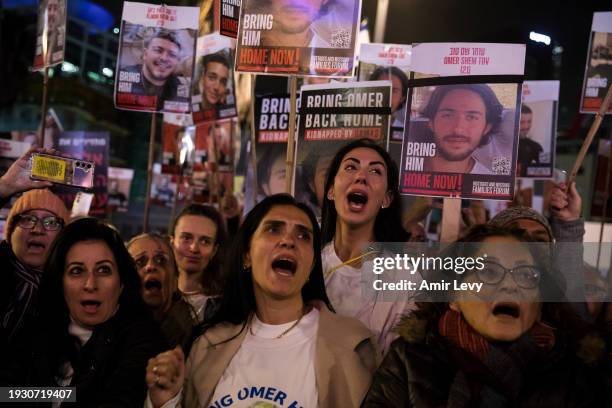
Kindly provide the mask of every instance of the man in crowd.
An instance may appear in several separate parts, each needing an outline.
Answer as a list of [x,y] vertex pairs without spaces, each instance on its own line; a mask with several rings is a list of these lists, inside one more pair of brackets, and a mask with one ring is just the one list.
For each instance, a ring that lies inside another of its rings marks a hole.
[[501,121],[503,108],[492,89],[487,84],[463,84],[455,85],[438,86],[433,92],[421,115],[429,119],[428,128],[436,145],[436,151],[434,156],[425,158],[424,167],[426,171],[470,174],[494,174],[491,170],[476,160],[472,155],[476,149],[489,143],[492,134],[496,132]]
[[522,105],[521,110],[521,114],[519,130],[519,143],[517,164],[519,165],[518,174],[522,176],[527,175],[527,167],[540,164],[540,155],[543,151],[542,146],[537,142],[533,140],[529,137],[529,132],[531,128],[532,124],[533,113],[530,107],[526,105]]
[[190,94],[188,85],[183,77],[179,77],[175,72],[180,61],[181,45],[175,32],[162,28],[156,30],[153,35],[145,39],[141,64],[121,68],[122,72],[140,73],[139,82],[132,83],[131,93],[156,97],[156,110],[164,109],[166,101],[172,101],[188,103]]

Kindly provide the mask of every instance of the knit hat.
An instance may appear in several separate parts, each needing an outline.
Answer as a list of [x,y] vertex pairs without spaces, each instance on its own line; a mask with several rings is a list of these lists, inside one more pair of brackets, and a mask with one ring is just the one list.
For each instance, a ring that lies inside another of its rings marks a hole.
[[70,214],[63,202],[59,197],[47,189],[35,189],[26,192],[17,199],[10,210],[6,223],[6,240],[10,242],[10,237],[13,231],[14,225],[13,226],[14,217],[27,211],[32,210],[47,210],[63,220],[66,225],[70,219]]
[[555,237],[554,236],[550,225],[547,219],[542,215],[530,207],[520,206],[513,206],[515,207],[510,207],[500,212],[488,222],[491,225],[504,228],[509,224],[520,219],[527,219],[535,221],[544,226],[551,240]]

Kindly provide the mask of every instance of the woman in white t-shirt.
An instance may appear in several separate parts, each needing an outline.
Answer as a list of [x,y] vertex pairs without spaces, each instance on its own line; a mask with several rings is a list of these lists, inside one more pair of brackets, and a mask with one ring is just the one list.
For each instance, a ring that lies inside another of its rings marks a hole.
[[[396,336],[392,331],[400,316],[413,304],[410,300],[412,292],[385,293],[373,290],[372,283],[374,276],[372,262],[374,257],[390,255],[372,249],[375,242],[407,242],[408,235],[401,225],[401,201],[398,189],[398,169],[388,153],[379,144],[367,139],[359,139],[345,146],[337,152],[330,166],[325,185],[326,194],[322,206],[322,220],[323,268],[327,293],[334,308],[338,314],[358,318],[375,334],[380,349],[384,354]],[[393,281],[394,271],[387,271],[380,276]]]
[[308,207],[285,194],[267,197],[248,214],[232,243],[226,261],[227,280],[219,308],[211,318],[203,322],[202,334],[194,343],[186,363],[182,351],[178,348],[161,354],[149,361],[146,376],[149,392],[145,406],[162,407],[228,407],[276,406],[293,407],[359,407],[367,391],[378,361],[375,343],[369,331],[357,320],[333,314],[325,291],[320,254],[320,232],[314,215]]

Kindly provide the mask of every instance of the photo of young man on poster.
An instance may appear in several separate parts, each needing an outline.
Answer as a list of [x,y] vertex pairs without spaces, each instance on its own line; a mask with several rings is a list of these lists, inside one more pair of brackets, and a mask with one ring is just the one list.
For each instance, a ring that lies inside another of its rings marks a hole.
[[155,97],[156,102],[155,109],[159,111],[163,110],[166,102],[176,101],[185,103],[189,103],[189,93],[188,82],[186,78],[176,73],[177,68],[181,60],[182,46],[177,34],[172,30],[161,28],[155,30],[143,40],[142,63],[126,66],[121,68],[122,75],[127,75],[140,80],[131,83],[131,93]]
[[421,112],[422,116],[428,119],[426,131],[430,134],[430,139],[435,145],[435,154],[425,158],[424,165],[424,171],[472,174],[495,174],[492,170],[478,161],[473,155],[477,148],[487,145],[501,122],[503,107],[490,87],[485,84],[463,84],[457,85],[438,86],[431,95],[427,104]]
[[198,38],[195,71],[191,98],[194,123],[200,123],[230,118],[237,116],[236,100],[234,90],[234,41],[215,33]]

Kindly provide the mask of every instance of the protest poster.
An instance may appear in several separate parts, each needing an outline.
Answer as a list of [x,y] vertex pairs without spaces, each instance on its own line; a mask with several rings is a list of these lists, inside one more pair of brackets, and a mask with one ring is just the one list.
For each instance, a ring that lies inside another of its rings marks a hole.
[[[593,196],[592,197],[590,214],[592,218],[601,220],[604,215],[604,206],[606,209],[606,222],[612,220],[612,174],[611,170],[612,152],[612,140],[603,140],[602,138],[599,142],[594,180]],[[608,184],[608,188],[606,190],[606,180]]]
[[[612,83],[612,12],[594,12],[593,17],[584,78],[580,109],[581,113],[597,113],[601,107],[601,105],[608,89]],[[612,113],[612,105],[607,110],[607,114]]]
[[553,176],[556,142],[557,111],[559,94],[559,81],[525,81],[523,85],[522,95],[523,99],[521,110],[519,129],[519,142],[517,160],[518,177],[541,179],[547,179]]
[[[191,115],[171,114],[167,113],[163,115],[162,133],[162,160],[161,173],[166,174],[180,174],[182,165],[188,167],[194,163],[195,159],[194,155],[195,149],[195,130]],[[181,158],[181,149],[184,155]]]
[[290,75],[350,77],[353,73],[360,22],[361,0],[338,0],[331,2],[297,2],[293,0],[243,0],[241,5],[236,56],[236,71],[245,72]]
[[237,113],[233,72],[235,41],[229,38],[214,33],[209,35],[199,37],[197,43],[196,62],[191,101],[192,103],[193,119],[195,123],[236,117]]
[[[290,95],[286,93],[256,95],[254,116],[255,120],[255,138],[256,144],[255,149],[257,166],[256,170],[257,178],[257,202],[270,195],[285,192],[286,174],[285,164],[286,160],[290,105]],[[255,203],[253,201],[254,195],[253,170],[250,164],[247,168],[245,188],[244,214],[248,213]]]
[[134,174],[134,170],[130,168],[108,167],[108,205],[111,211],[126,212],[129,206],[130,190]]
[[311,206],[318,215],[324,196],[325,177],[334,155],[339,148],[357,139],[368,138],[378,142],[385,150],[388,144],[391,107],[391,93],[392,85],[390,81],[367,81],[365,82],[335,83],[320,85],[305,85],[301,89],[299,127],[297,140],[295,182],[295,197]]
[[395,141],[401,142],[403,138],[403,132],[406,109],[406,101],[410,71],[411,57],[412,49],[411,45],[369,43],[361,44],[361,48],[359,58],[359,81],[390,80],[392,83],[392,99],[391,108],[392,114],[390,142]]
[[32,69],[36,71],[59,64],[64,61],[65,46],[66,40],[66,21],[67,15],[66,4],[66,0],[39,0],[38,7],[37,34],[34,61]]
[[183,202],[188,193],[189,185],[189,177],[171,174],[165,174],[161,173],[162,166],[158,163],[154,163],[153,168],[153,174],[150,199],[152,204],[157,206],[172,207],[178,186],[178,193],[177,202]]
[[234,160],[233,137],[235,129],[235,122],[232,120],[224,120],[206,124],[199,124],[197,127],[197,134],[203,136],[196,136],[203,138],[205,137],[211,159],[211,163],[215,163],[212,169],[223,172],[229,172],[233,171]]
[[[110,136],[108,132],[70,131],[60,133],[54,142],[55,149],[71,157],[93,161],[95,165],[94,176],[94,185],[92,190],[86,192],[95,194],[94,195],[89,214],[96,216],[102,216],[107,213],[108,195],[107,189],[108,181],[108,168],[109,146]],[[67,208],[72,208],[73,202],[78,189],[61,186],[57,186],[57,194],[62,198],[65,203]]]
[[218,25],[220,34],[231,38],[236,39],[237,37],[239,20],[240,12],[241,0],[216,0],[217,13],[219,16],[219,21]]
[[523,71],[524,65],[525,46],[520,44],[456,43],[413,44],[412,53],[412,69],[421,78],[412,80],[409,88],[400,173],[400,190],[402,194],[483,199],[511,200],[514,192]]
[[114,94],[115,107],[121,109],[156,112],[164,112],[187,113],[191,111],[191,94],[199,11],[199,7],[179,7],[133,2],[124,2],[121,27]]

